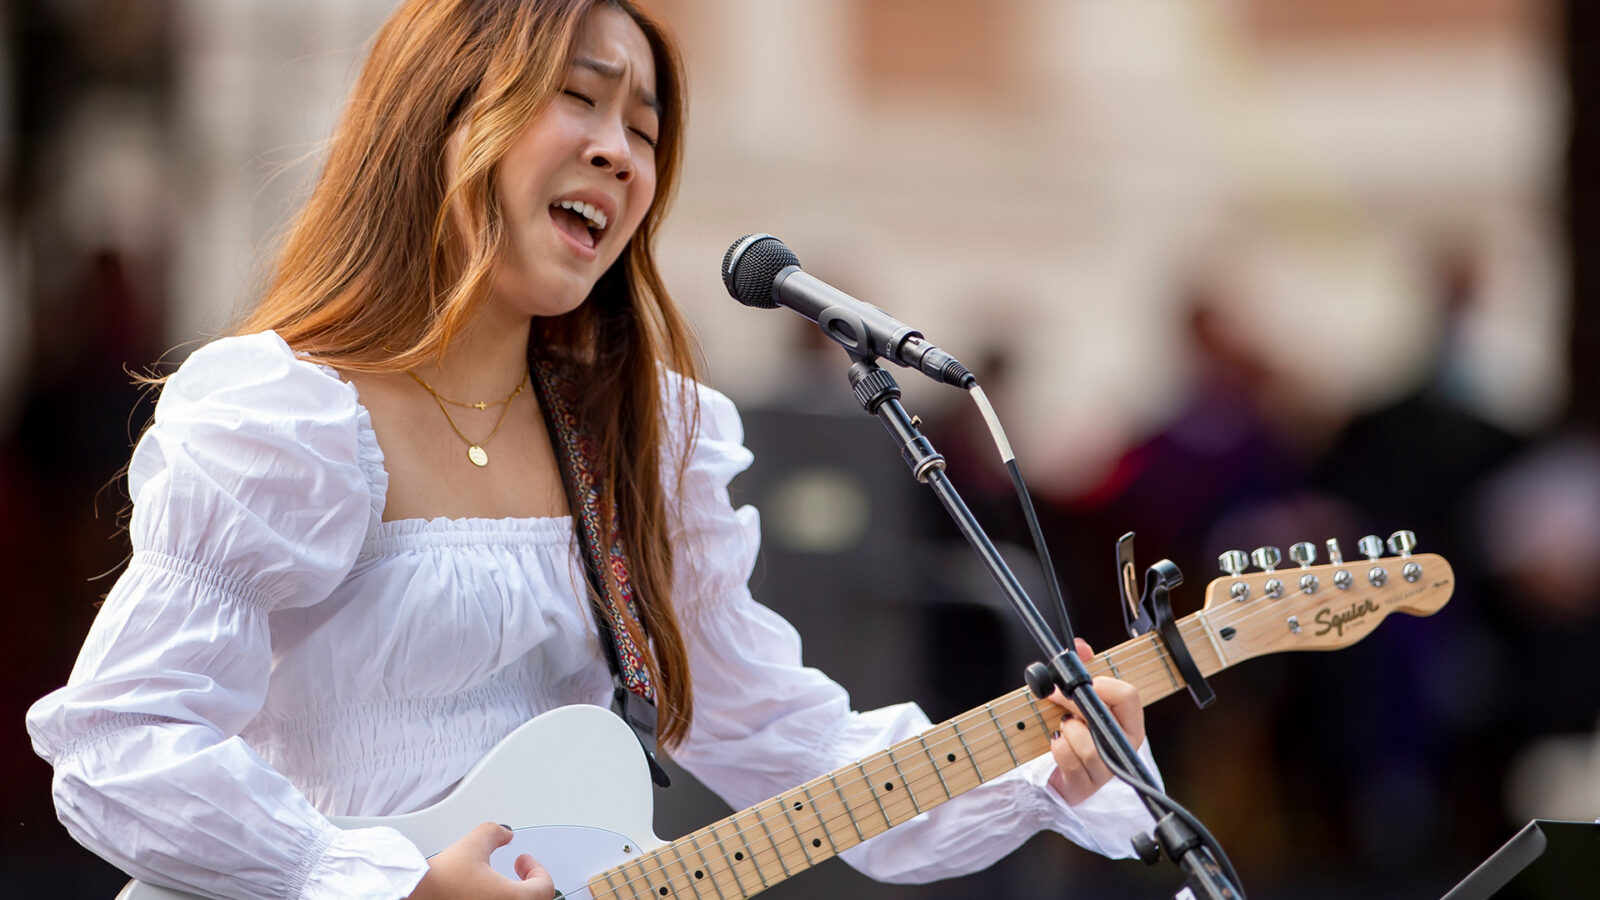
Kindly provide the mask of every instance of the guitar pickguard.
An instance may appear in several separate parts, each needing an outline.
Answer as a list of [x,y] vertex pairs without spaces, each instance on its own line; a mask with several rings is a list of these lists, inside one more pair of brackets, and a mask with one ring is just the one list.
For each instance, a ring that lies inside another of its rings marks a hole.
[[605,871],[639,855],[641,851],[638,841],[615,831],[587,826],[551,825],[514,829],[513,840],[492,855],[490,861],[494,869],[515,880],[514,859],[523,854],[530,854],[550,872],[557,889],[565,900],[587,900],[590,896],[587,881],[597,873]]

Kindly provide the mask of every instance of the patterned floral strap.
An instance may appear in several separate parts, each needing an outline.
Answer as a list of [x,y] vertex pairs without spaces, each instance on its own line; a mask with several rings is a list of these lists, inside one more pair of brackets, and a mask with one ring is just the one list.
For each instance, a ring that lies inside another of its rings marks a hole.
[[598,445],[576,413],[578,385],[567,366],[547,358],[530,357],[530,371],[561,471],[584,561],[602,647],[614,677],[613,709],[631,727],[642,746],[654,784],[670,787],[670,778],[655,758],[657,722],[655,693],[642,652],[626,625],[626,615],[643,630],[629,575],[620,530],[597,483]]
[[547,358],[532,359],[530,369],[558,460],[582,551],[603,644],[615,675],[628,692],[654,705],[655,693],[642,652],[626,626],[624,615],[642,624],[632,590],[620,532],[597,483],[598,445],[576,413],[577,384],[567,367]]

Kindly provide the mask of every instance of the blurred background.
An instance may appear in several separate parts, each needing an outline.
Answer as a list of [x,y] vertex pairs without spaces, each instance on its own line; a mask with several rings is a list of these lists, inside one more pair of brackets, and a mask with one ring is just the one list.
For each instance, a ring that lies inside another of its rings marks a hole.
[[[1142,565],[1169,556],[1189,577],[1175,598],[1180,614],[1199,607],[1221,551],[1338,538],[1351,558],[1360,535],[1408,529],[1455,566],[1455,598],[1433,618],[1390,617],[1369,639],[1339,652],[1267,656],[1212,678],[1219,700],[1202,713],[1182,694],[1149,708],[1149,730],[1170,791],[1213,828],[1257,897],[1439,896],[1532,817],[1593,820],[1600,812],[1600,314],[1599,15],[1578,0],[650,0],[682,40],[692,85],[686,175],[660,249],[669,284],[698,327],[711,381],[740,402],[758,463],[735,488],[762,509],[766,547],[752,587],[806,635],[807,657],[850,687],[859,708],[915,698],[938,720],[1015,688],[1033,650],[970,555],[847,391],[845,357],[796,316],[737,307],[716,279],[722,252],[741,234],[764,230],[785,239],[811,272],[919,327],[976,371],[1006,422],[1043,518],[1078,631],[1100,649],[1120,642],[1113,541],[1136,530]],[[53,819],[47,765],[32,754],[21,725],[27,705],[64,681],[95,608],[128,551],[115,519],[127,498],[118,472],[151,408],[127,375],[221,333],[254,296],[278,233],[316,175],[321,143],[390,0],[10,0],[0,10],[0,590],[8,624],[0,693],[12,739],[0,743],[0,895],[107,898],[123,878],[72,842]],[[992,871],[944,885],[882,888],[833,861],[771,892],[786,897],[1171,896],[1177,870],[1109,861],[1044,836]],[[947,456],[957,485],[1042,601],[1021,517],[977,417],[954,395],[905,377],[906,401]],[[725,814],[705,792],[686,785],[658,795],[660,834],[673,837]]]

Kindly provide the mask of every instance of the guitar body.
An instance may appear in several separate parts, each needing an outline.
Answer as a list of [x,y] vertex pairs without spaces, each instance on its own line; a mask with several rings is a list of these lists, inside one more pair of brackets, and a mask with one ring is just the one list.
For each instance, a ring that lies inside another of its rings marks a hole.
[[[515,879],[511,863],[522,853],[532,854],[553,875],[557,889],[573,900],[589,897],[587,882],[597,874],[664,843],[653,834],[652,783],[641,748],[628,726],[604,707],[579,705],[552,709],[521,726],[489,752],[447,796],[431,806],[412,813],[386,817],[334,817],[334,824],[347,829],[384,826],[399,830],[429,856],[446,848],[485,820],[510,825],[516,834],[512,842],[495,853],[491,861],[498,870]],[[118,896],[118,900],[195,900],[196,895],[133,881]]]

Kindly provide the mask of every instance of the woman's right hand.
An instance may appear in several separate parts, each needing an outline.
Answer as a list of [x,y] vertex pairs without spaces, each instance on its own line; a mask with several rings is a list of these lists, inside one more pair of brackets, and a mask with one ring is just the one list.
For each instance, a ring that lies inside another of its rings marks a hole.
[[476,827],[461,839],[428,859],[429,869],[408,900],[455,900],[459,898],[484,898],[488,900],[553,900],[556,892],[551,875],[527,853],[517,857],[513,866],[521,881],[512,881],[490,867],[489,858],[494,851],[510,842],[513,833],[504,826],[488,822]]

